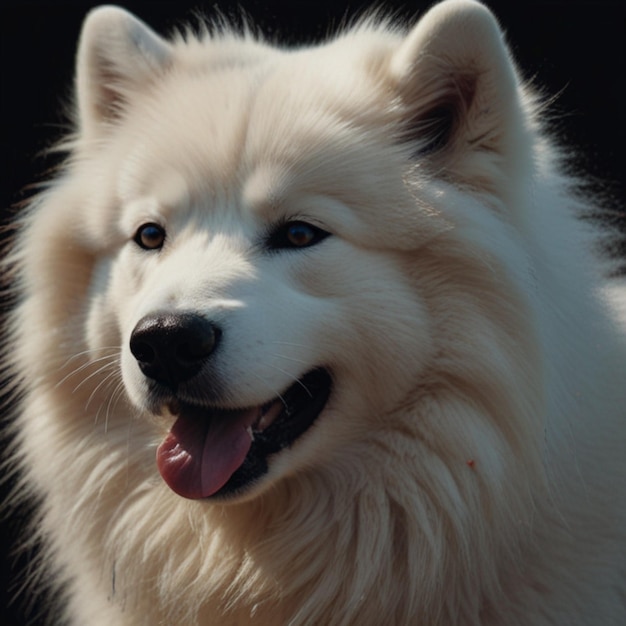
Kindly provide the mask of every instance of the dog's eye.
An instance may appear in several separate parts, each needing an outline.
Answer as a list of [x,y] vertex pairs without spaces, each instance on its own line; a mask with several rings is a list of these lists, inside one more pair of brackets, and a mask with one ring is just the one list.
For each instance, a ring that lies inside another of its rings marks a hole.
[[146,223],[139,227],[133,239],[140,247],[146,250],[156,250],[162,248],[165,241],[166,234],[164,229],[160,225],[153,223]]
[[273,250],[303,248],[312,246],[320,242],[331,234],[330,233],[318,227],[303,221],[290,221],[281,225],[271,233],[267,241],[268,248]]

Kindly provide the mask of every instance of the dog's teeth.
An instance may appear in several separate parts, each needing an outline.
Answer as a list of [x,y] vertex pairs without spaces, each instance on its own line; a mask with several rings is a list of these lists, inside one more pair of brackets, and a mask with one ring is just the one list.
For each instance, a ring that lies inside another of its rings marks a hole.
[[264,406],[262,413],[255,427],[257,431],[262,431],[272,425],[276,419],[284,409],[283,403],[277,399]]
[[255,440],[254,433],[251,426],[248,426],[246,429],[251,439],[251,441],[253,441]]

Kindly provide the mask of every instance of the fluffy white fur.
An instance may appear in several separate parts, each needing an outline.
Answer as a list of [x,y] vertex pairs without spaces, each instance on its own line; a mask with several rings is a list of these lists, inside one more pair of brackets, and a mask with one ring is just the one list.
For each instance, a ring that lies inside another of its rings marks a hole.
[[[606,292],[605,266],[596,259],[597,238],[578,216],[595,210],[571,192],[490,11],[472,0],[448,0],[430,10],[409,33],[371,20],[321,45],[288,50],[221,30],[166,42],[121,8],[97,8],[86,19],[78,53],[76,130],[63,171],[30,206],[12,256],[20,298],[12,322],[8,357],[23,391],[18,421],[19,461],[42,504],[40,525],[53,575],[65,591],[66,616],[73,625],[410,625],[605,626],[625,623],[626,340]],[[196,310],[228,325],[219,359],[233,407],[264,402],[316,364],[331,367],[335,385],[328,405],[310,431],[271,460],[268,474],[245,495],[226,502],[182,499],[168,488],[156,471],[155,452],[173,418],[147,412],[146,383],[128,348],[130,332],[143,314],[170,307]],[[257,243],[274,224],[304,218],[332,234],[307,250],[266,252]],[[154,255],[131,241],[139,223],[165,224],[169,247]]]

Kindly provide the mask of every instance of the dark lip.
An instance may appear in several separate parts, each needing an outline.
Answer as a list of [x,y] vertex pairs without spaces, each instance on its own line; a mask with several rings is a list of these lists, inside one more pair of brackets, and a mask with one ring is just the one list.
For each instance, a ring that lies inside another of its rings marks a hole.
[[[269,468],[269,457],[289,447],[305,433],[315,422],[326,406],[332,390],[333,383],[330,371],[324,367],[317,367],[300,378],[279,396],[284,406],[281,412],[270,425],[261,431],[253,431],[254,437],[250,450],[243,463],[220,490],[210,496],[209,500],[229,499],[247,490],[267,473]],[[171,412],[178,415],[185,414],[196,419],[228,419],[229,413],[242,410],[226,410],[187,404],[173,398],[168,404]],[[269,401],[266,405],[273,404],[274,400]]]

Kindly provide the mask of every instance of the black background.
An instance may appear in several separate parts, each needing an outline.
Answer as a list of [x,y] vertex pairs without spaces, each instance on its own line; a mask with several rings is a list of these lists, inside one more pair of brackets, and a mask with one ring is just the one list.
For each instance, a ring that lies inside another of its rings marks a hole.
[[[625,81],[625,2],[621,0],[495,1],[488,3],[499,17],[525,77],[544,87],[546,93],[559,95],[551,110],[553,125],[561,140],[570,146],[578,167],[604,183],[596,185],[620,203],[624,193],[625,151],[624,147]],[[28,195],[27,184],[42,178],[51,161],[40,154],[61,135],[64,122],[61,104],[71,92],[75,48],[81,22],[87,10],[99,2],[38,2],[5,0],[0,8],[1,72],[0,104],[2,111],[0,190],[0,209],[4,214]],[[288,42],[319,39],[370,3],[340,0],[242,0],[238,3],[225,0],[219,2],[124,2],[124,6],[162,33],[167,33],[180,23],[194,18],[195,8],[210,16],[218,9],[226,15],[238,15],[238,5],[267,33]],[[8,599],[15,584],[15,569],[6,555],[16,529],[23,522],[14,519],[11,525],[2,521],[0,550],[0,625],[9,626],[41,623],[19,601],[7,607]],[[388,2],[384,5],[398,10],[409,19],[422,12],[431,2],[416,0],[412,2]]]

